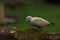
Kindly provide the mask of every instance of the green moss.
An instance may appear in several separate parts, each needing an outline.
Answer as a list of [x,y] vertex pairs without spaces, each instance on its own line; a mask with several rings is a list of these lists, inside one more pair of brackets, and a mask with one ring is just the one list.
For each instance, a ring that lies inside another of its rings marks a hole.
[[41,38],[40,39],[41,35],[42,35],[46,33],[48,33],[42,30],[40,30],[33,28],[28,28],[26,29],[22,28],[21,30],[20,28],[17,32],[17,36],[19,40],[40,40]]

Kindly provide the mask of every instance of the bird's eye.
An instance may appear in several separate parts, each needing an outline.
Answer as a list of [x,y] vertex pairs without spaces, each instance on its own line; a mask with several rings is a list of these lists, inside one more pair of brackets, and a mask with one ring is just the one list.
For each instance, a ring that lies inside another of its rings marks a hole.
[[29,18],[25,19],[29,21],[31,19]]
[[26,19],[30,19],[28,16]]

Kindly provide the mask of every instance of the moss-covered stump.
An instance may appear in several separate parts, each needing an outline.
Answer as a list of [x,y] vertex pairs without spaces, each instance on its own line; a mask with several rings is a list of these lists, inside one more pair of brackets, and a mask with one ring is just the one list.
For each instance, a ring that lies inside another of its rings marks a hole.
[[[0,28],[0,33],[4,33],[5,34],[5,33],[12,33],[13,35],[15,35],[15,38],[19,40],[60,40],[60,33],[49,33],[49,32],[47,32],[41,29],[41,30],[35,28],[29,28],[29,29],[20,28],[20,29],[14,27],[2,27],[2,28]],[[0,34],[1,35],[1,34]],[[0,37],[1,37],[1,36]],[[4,38],[5,38],[5,37]]]
[[[19,35],[17,35],[19,40],[40,40],[41,35],[46,33],[45,32],[45,31],[32,28],[33,29],[19,29],[18,34]],[[41,32],[42,32],[42,33],[41,34]]]
[[60,33],[51,34],[53,33],[46,33],[48,34],[43,34],[41,37],[42,40],[45,40],[43,39],[48,40],[60,40]]
[[16,30],[17,32],[16,28],[17,27],[0,27],[0,40],[19,40],[17,39],[17,35]]
[[16,37],[17,35],[16,36],[17,32],[17,31],[16,27],[0,27],[0,33],[11,33],[15,35]]
[[59,40],[60,38],[60,34],[58,33],[55,34],[49,33],[43,30],[40,30],[33,28],[29,29],[18,29],[17,34],[19,35],[17,35],[19,40]]

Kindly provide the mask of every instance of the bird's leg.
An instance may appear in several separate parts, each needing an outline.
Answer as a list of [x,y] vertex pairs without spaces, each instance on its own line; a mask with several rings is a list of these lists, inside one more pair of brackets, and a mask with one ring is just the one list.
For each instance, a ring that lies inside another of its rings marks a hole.
[[41,29],[43,27],[38,27],[38,29]]
[[38,29],[40,30],[42,27],[43,26],[39,26],[35,24],[33,25],[32,23],[32,26],[34,26]]
[[35,27],[39,30],[41,30],[42,26],[37,26]]
[[39,31],[42,27],[38,27]]

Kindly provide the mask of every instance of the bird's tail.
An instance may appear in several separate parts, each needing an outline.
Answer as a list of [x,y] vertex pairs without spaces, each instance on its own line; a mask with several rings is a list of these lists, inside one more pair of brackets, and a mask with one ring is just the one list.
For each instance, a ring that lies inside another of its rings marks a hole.
[[49,24],[45,26],[48,26],[55,25],[53,24],[55,23],[51,23]]
[[51,25],[54,25],[54,23],[51,23]]

